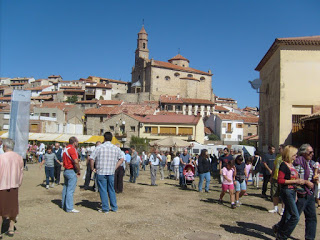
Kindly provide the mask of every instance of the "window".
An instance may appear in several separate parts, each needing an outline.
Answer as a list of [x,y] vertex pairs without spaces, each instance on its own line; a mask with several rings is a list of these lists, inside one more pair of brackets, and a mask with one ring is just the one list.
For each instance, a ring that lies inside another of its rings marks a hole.
[[225,139],[226,138],[226,134],[222,134],[222,139]]
[[178,134],[181,135],[193,135],[193,128],[191,127],[179,127],[178,130]]
[[143,44],[143,49],[147,48],[146,47],[146,44],[144,42]]
[[227,134],[226,137],[227,139],[231,139],[231,135],[229,134]]
[[40,113],[40,116],[47,117],[49,117],[49,113]]
[[101,115],[100,119],[100,123],[104,122],[103,121],[103,117]]
[[248,136],[252,136],[252,133],[248,133]]
[[243,128],[243,124],[241,123],[237,123],[236,127],[237,125],[237,128]]
[[34,132],[38,130],[38,124],[31,124],[30,128],[30,132]]
[[151,127],[145,127],[145,133],[151,133]]
[[167,105],[167,110],[172,111],[173,110],[173,106],[171,105]]
[[205,80],[205,77],[201,77],[200,80]]
[[104,88],[102,91],[103,96],[104,95],[106,95],[106,90]]
[[182,110],[182,106],[181,105],[177,105],[176,108],[177,111],[181,111]]
[[171,77],[167,76],[166,75],[165,80],[169,81],[171,79],[169,78]]
[[226,128],[226,123],[222,123],[222,127],[225,128]]
[[247,127],[251,127],[251,124],[247,124]]
[[190,78],[194,76],[192,74],[188,74],[187,77],[191,77]]
[[135,126],[131,126],[131,131],[135,132]]
[[169,135],[175,135],[176,133],[176,128],[174,127],[160,127],[160,134]]
[[158,127],[151,127],[151,133],[154,134],[158,134]]
[[114,126],[110,126],[110,131],[114,131]]
[[241,141],[242,141],[242,136],[240,135],[238,135],[238,140]]
[[233,124],[229,123],[227,125],[227,131],[228,133],[232,132],[232,125]]
[[177,72],[173,75],[177,77],[181,75]]
[[104,134],[104,130],[102,129],[100,129],[100,135],[103,135]]
[[56,113],[52,113],[52,117],[56,118],[54,117],[56,117]]

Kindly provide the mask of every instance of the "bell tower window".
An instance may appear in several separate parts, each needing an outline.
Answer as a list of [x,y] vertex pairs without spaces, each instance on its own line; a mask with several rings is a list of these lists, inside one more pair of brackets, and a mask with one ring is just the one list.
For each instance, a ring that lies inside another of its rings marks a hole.
[[147,48],[146,47],[146,44],[144,42],[143,44],[143,49]]

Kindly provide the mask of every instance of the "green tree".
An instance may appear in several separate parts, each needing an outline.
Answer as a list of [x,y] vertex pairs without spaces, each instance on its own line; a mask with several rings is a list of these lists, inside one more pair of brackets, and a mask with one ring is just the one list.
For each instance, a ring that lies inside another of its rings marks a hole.
[[78,101],[78,99],[77,95],[72,95],[74,96],[68,97],[67,98],[66,102],[70,103],[74,103]]
[[141,153],[143,151],[147,151],[149,148],[149,140],[146,138],[142,138],[135,136],[133,136],[131,137],[130,146],[134,146],[137,152]]
[[218,135],[214,134],[210,134],[208,137],[209,140],[214,141],[219,141],[220,139]]

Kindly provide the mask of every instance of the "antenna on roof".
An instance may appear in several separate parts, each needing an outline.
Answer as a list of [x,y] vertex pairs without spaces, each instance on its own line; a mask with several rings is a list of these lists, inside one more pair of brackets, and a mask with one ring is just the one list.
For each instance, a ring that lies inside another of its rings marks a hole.
[[144,27],[144,19],[142,19],[142,24]]

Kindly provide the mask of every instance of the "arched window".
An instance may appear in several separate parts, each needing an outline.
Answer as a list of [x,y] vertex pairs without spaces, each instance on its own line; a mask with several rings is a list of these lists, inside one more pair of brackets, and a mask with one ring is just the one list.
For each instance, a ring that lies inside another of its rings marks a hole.
[[205,80],[205,77],[201,77],[200,80]]
[[173,74],[177,77],[181,75],[177,72],[175,74]]
[[166,76],[165,79],[165,80],[169,81],[167,80],[170,80],[170,77],[168,76]]
[[192,74],[188,74],[187,77],[191,77],[190,78],[194,76]]
[[143,49],[147,48],[146,47],[146,44],[144,42],[143,44]]

